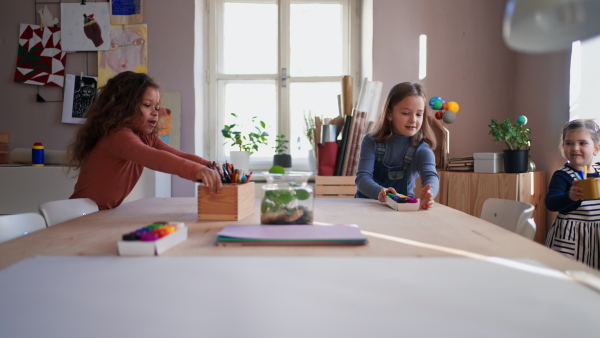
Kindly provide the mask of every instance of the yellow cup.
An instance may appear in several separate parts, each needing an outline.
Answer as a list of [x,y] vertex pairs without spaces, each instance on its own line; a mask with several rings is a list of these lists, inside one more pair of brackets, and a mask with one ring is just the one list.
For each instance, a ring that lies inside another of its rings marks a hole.
[[592,199],[600,199],[600,178],[589,178],[582,180],[576,180],[573,184],[579,187],[583,187],[583,192],[584,194],[583,199],[587,200]]

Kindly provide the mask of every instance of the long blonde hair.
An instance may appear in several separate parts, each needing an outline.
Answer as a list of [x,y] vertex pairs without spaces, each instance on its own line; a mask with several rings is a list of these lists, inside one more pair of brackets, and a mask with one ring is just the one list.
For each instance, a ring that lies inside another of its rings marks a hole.
[[393,123],[386,118],[388,113],[391,112],[394,106],[408,96],[417,96],[422,97],[425,103],[425,108],[422,125],[415,135],[410,137],[411,145],[416,147],[422,142],[427,143],[431,149],[436,149],[436,139],[427,117],[427,101],[425,91],[421,84],[417,83],[403,82],[394,86],[390,91],[383,107],[382,112],[379,116],[376,122],[373,130],[370,134],[371,138],[377,142],[382,143],[390,141],[393,136]]

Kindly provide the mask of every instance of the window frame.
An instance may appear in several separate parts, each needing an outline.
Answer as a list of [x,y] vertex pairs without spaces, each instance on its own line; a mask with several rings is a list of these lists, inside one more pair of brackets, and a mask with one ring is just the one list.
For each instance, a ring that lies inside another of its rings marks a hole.
[[[289,87],[291,83],[300,82],[337,82],[341,83],[343,75],[351,75],[354,79],[354,92],[358,92],[356,88],[361,81],[357,81],[360,75],[360,0],[319,0],[320,3],[344,3],[343,24],[348,28],[343,30],[344,34],[343,48],[344,60],[343,70],[345,74],[338,76],[308,77],[289,77],[290,60],[289,49],[280,46],[289,46],[289,29],[279,29],[278,37],[279,51],[277,69],[280,71],[276,74],[226,74],[220,73],[218,61],[221,46],[216,39],[222,40],[222,27],[216,27],[223,20],[218,20],[219,12],[216,8],[228,0],[206,0],[205,17],[206,26],[205,33],[205,83],[206,89],[204,123],[204,153],[206,158],[223,162],[229,158],[225,153],[224,140],[220,131],[224,124],[225,116],[221,113],[224,101],[223,91],[219,89],[221,80],[241,81],[248,80],[263,80],[275,81],[277,90],[276,98],[277,110],[277,120],[275,124],[277,133],[291,134],[289,127],[289,113],[281,113],[288,110],[290,97]],[[280,27],[283,22],[289,28],[290,15],[289,8],[290,3],[314,3],[314,0],[265,0],[265,2],[272,2],[278,4],[278,11]],[[272,158],[251,158],[250,168],[256,170],[268,169],[272,164]],[[294,170],[308,170],[308,157],[302,158],[295,157],[293,163]],[[283,78],[282,73],[283,68],[288,69],[285,80],[288,89],[282,89]],[[257,0],[235,0],[235,2],[257,3]]]

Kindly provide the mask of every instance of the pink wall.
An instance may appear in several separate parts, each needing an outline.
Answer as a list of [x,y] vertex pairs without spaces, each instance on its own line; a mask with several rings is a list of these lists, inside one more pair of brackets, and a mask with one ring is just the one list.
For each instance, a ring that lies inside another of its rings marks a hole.
[[[450,1],[428,0],[415,1],[409,0],[374,1],[375,22],[374,33],[374,79],[384,82],[384,93],[396,83],[404,81],[415,81],[424,83],[428,97],[437,96],[459,103],[460,109],[455,122],[446,126],[450,134],[450,157],[471,156],[475,152],[486,152],[499,151],[503,148],[493,142],[487,126],[493,116],[499,119],[514,115],[513,105],[514,87],[514,54],[506,48],[501,36],[504,1],[454,0]],[[418,36],[426,33],[428,49],[427,76],[423,81],[418,81]]]
[[[475,152],[498,152],[504,150],[504,145],[494,143],[487,126],[492,118],[503,120],[508,117],[514,122],[519,115],[526,115],[529,121],[527,126],[532,129],[532,145],[530,154],[539,171],[546,171],[548,183],[552,173],[565,162],[558,152],[558,141],[562,126],[568,121],[570,50],[560,52],[535,55],[516,53],[507,49],[502,38],[502,23],[504,12],[505,0],[454,0],[450,1],[430,0],[378,0],[373,2],[374,20],[373,45],[373,80],[383,81],[383,97],[394,84],[404,81],[418,81],[418,38],[421,33],[428,36],[428,63],[427,76],[423,81],[429,97],[438,96],[458,102],[461,108],[454,123],[446,126],[450,133],[450,157],[470,156]],[[548,222],[554,219],[550,214]]]
[[[0,132],[9,132],[11,137],[10,148],[31,147],[34,142],[42,141],[47,149],[65,149],[78,125],[61,123],[62,102],[37,103],[35,99],[38,88],[37,86],[14,83],[13,80],[17,54],[19,25],[23,23],[38,23],[38,17],[35,11],[44,8],[42,4],[34,8],[34,0],[3,0],[0,6],[0,46],[3,51],[0,69],[0,96],[3,107],[0,111]],[[165,91],[180,92],[182,97],[181,146],[183,151],[194,152],[194,136],[195,108],[193,66],[194,60],[194,36],[195,0],[144,0],[144,21],[148,27],[148,52],[149,74],[161,83]],[[97,75],[97,57],[95,51],[85,53],[72,53],[67,56],[67,74],[78,74],[82,71],[88,75]],[[172,184],[173,196],[194,196],[194,183],[174,176]],[[40,88],[40,94],[47,100],[62,101],[62,88]],[[60,7],[58,0],[47,6],[56,16],[60,17]],[[86,54],[89,67],[86,71]]]
[[469,156],[476,152],[494,152],[504,150],[504,145],[494,143],[487,126],[492,118],[503,120],[508,117],[513,121],[520,115],[527,115],[532,133],[532,158],[540,170],[545,170],[550,174],[562,163],[556,150],[560,128],[568,119],[569,67],[570,51],[546,54],[529,55],[512,52],[506,48],[502,38],[502,24],[505,0],[454,0],[450,1],[428,0],[374,0],[373,80],[383,81],[384,94],[396,83],[404,81],[418,81],[418,36],[425,33],[428,38],[428,63],[427,76],[423,81],[429,97],[438,96],[458,102],[461,108],[454,123],[446,126],[450,133],[450,157]]
[[[436,95],[458,102],[461,106],[456,122],[447,126],[450,132],[450,156],[467,156],[475,152],[501,151],[504,147],[493,142],[487,126],[492,118],[503,119],[507,117],[514,119],[521,114],[528,115],[533,141],[531,155],[539,170],[547,171],[548,177],[562,164],[562,159],[556,150],[560,128],[568,120],[569,51],[539,55],[527,55],[512,52],[505,47],[501,34],[505,0],[378,0],[373,2],[373,79],[384,83],[384,95],[398,81],[418,81],[418,36],[425,33],[428,37],[428,75],[423,82],[430,97]],[[29,147],[36,141],[43,141],[47,149],[65,149],[77,126],[60,123],[62,103],[35,103],[37,86],[12,83],[17,51],[17,37],[20,23],[31,23],[37,20],[32,0],[4,0],[0,6],[0,46],[4,51],[0,65],[0,97],[3,104],[0,114],[0,131],[11,133],[11,147]],[[195,6],[193,0],[145,0],[145,16],[149,34],[149,73],[162,82],[166,91],[182,92],[182,150],[194,153],[195,118],[203,119],[202,112],[196,117],[195,104],[203,105],[194,99],[194,34]],[[78,53],[68,55],[67,73],[78,73],[85,68],[85,54],[91,67],[85,73],[95,75],[94,67],[96,60],[94,53]],[[194,196],[193,183],[177,178],[173,179],[173,196]],[[40,92],[46,99],[62,100],[62,90],[42,88]],[[196,137],[203,137],[200,128]]]

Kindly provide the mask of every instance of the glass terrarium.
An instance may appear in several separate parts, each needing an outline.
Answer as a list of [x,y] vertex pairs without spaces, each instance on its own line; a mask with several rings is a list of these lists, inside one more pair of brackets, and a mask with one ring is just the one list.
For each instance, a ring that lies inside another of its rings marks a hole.
[[261,224],[313,224],[314,191],[311,186],[306,183],[313,172],[291,172],[283,174],[277,174],[266,172],[262,173],[266,179],[267,183],[262,187],[261,210]]

